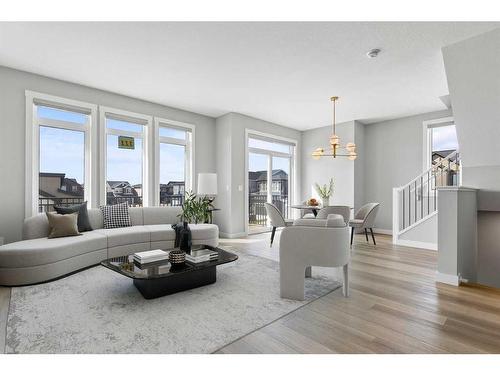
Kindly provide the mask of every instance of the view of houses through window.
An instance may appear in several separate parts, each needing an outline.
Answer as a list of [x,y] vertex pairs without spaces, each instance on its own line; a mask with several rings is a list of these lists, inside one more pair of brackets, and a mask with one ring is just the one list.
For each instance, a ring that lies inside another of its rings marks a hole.
[[65,111],[43,106],[37,106],[37,113],[39,136],[39,168],[38,191],[38,204],[40,212],[52,211],[54,204],[69,205],[83,202],[85,193],[85,144],[86,130],[88,126],[88,115],[75,112]]
[[252,232],[260,231],[262,227],[267,227],[268,221],[264,204],[266,202],[274,204],[286,219],[291,217],[290,206],[290,198],[292,159],[294,150],[294,146],[289,144],[253,138],[249,138],[248,143],[249,150],[248,159],[248,200],[249,204],[248,211],[248,218],[249,230]]
[[[66,206],[81,203],[86,199],[85,188],[85,165],[87,156],[86,137],[90,137],[90,123],[88,114],[39,105],[36,105],[36,122],[39,138],[38,212],[54,211],[54,205]],[[131,206],[142,206],[144,197],[143,191],[144,141],[144,124],[109,116],[105,120],[105,130],[106,205],[127,202]],[[190,173],[191,131],[161,126],[159,130],[159,205],[182,205],[186,188],[186,173]]]
[[435,186],[455,186],[459,182],[457,181],[459,168],[458,157],[453,154],[459,150],[455,124],[451,125],[439,126],[429,128],[430,135],[431,155],[431,163],[434,167],[440,165],[442,161],[451,155],[450,160],[447,162],[436,171],[436,177]]

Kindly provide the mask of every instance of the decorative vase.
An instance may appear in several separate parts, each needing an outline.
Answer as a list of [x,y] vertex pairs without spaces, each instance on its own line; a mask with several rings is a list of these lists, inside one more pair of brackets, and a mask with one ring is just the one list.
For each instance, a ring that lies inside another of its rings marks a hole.
[[169,253],[169,261],[173,267],[177,266],[182,265],[185,263],[186,254],[184,251],[180,250],[171,250]]
[[192,234],[187,222],[184,222],[179,234],[180,234],[180,238],[179,245],[180,250],[189,253],[191,252],[192,240]]

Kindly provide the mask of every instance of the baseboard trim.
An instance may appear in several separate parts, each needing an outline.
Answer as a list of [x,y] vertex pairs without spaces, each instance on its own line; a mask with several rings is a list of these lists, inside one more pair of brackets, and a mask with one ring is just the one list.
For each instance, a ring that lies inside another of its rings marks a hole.
[[373,232],[377,234],[381,234],[388,235],[392,236],[393,235],[393,231],[392,230],[376,228],[373,228]]
[[458,275],[453,275],[436,272],[436,282],[442,283],[455,286],[459,286],[460,282],[459,277]]
[[394,239],[393,237],[393,243],[396,245],[402,246],[419,248],[438,251],[437,250],[437,244],[426,242],[416,241],[410,240]]
[[219,236],[222,238],[233,239],[233,238],[237,238],[246,237],[247,234],[245,232],[235,233],[229,233],[219,232]]

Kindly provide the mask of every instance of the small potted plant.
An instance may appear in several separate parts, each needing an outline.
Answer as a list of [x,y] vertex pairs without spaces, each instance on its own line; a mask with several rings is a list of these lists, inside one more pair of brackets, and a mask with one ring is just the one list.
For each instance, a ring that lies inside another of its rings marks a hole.
[[330,184],[319,185],[321,184],[315,183],[315,189],[318,194],[322,200],[323,202],[323,206],[327,206],[330,205],[330,198],[331,198],[333,194],[334,186],[333,178],[330,178],[329,183]]

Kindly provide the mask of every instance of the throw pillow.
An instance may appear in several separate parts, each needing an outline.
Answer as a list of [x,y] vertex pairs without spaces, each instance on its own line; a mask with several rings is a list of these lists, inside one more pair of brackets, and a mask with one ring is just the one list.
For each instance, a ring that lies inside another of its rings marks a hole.
[[92,231],[93,229],[91,226],[89,219],[87,205],[86,201],[81,204],[74,205],[66,207],[58,206],[54,206],[55,211],[60,214],[65,214],[78,213],[78,218],[77,223],[79,232]]
[[78,213],[63,215],[51,212],[46,212],[49,224],[49,233],[48,238],[54,238],[81,235],[78,230],[77,221],[78,217]]
[[103,214],[104,224],[104,228],[107,229],[125,227],[131,226],[131,222],[128,209],[128,203],[119,203],[121,204],[101,206],[100,208]]

